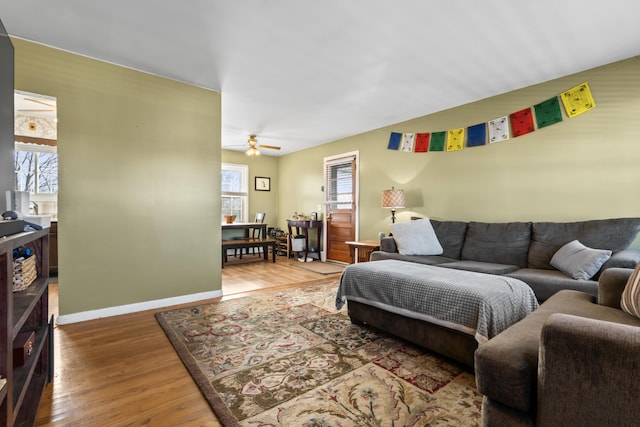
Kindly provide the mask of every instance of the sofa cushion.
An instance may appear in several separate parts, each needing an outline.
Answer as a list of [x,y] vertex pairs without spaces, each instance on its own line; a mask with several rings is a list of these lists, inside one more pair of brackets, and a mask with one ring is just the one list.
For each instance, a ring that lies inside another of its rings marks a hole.
[[621,309],[631,315],[640,318],[640,265],[639,263],[629,278],[623,291],[620,302]]
[[612,253],[612,255],[606,263],[602,266],[601,271],[602,272],[607,269],[614,268],[627,268],[634,269],[640,261],[640,249],[634,249],[625,249]]
[[404,261],[424,264],[431,265],[435,265],[443,263],[452,262],[456,260],[449,258],[440,255],[402,255],[397,252],[373,251],[370,255],[370,261],[376,261],[388,259],[392,259]]
[[527,254],[530,242],[531,230],[531,223],[525,222],[497,223],[469,222],[464,243],[461,252],[461,259],[519,266],[527,267]]
[[460,221],[441,221],[430,219],[431,223],[440,243],[443,248],[443,256],[454,259],[460,259],[461,252],[465,238],[465,236],[467,229],[467,223]]
[[585,245],[592,248],[607,249],[616,252],[627,248],[633,241],[640,230],[640,218],[619,218],[615,219],[596,220],[562,223],[550,222],[534,222],[532,226],[531,243],[528,256],[528,268],[554,269],[550,263],[552,257],[562,246],[573,240],[578,240]]
[[515,265],[489,263],[478,261],[463,260],[439,264],[438,265],[439,267],[443,267],[474,272],[498,275],[503,275],[517,270],[520,268]]
[[573,240],[563,246],[555,253],[550,262],[552,266],[575,279],[587,280],[593,277],[607,260],[611,257],[612,252],[609,250],[593,249],[585,246],[577,240]]
[[545,301],[560,290],[565,289],[577,290],[588,294],[594,297],[598,295],[598,282],[594,280],[576,280],[557,270],[551,270],[523,268],[505,275],[516,278],[528,284],[533,290],[536,296],[539,301]]
[[413,221],[392,224],[391,229],[398,248],[398,252],[402,255],[439,255],[443,253],[443,249],[439,242],[432,225],[428,219],[422,219]]

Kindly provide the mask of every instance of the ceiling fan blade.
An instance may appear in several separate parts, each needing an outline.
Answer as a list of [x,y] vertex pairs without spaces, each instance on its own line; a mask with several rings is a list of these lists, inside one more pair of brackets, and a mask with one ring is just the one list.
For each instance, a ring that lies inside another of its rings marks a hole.
[[39,100],[28,98],[23,98],[27,101],[30,101],[36,103],[37,103],[53,108],[57,107],[56,106],[49,103],[44,102]]
[[263,145],[259,145],[258,148],[272,149],[276,150],[280,150],[282,148],[278,146]]

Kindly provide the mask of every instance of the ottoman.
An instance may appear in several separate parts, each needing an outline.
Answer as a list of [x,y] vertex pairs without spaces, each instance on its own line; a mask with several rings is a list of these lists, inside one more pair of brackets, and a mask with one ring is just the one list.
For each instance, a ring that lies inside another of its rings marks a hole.
[[355,323],[364,323],[451,358],[472,368],[474,352],[478,345],[490,339],[538,308],[538,302],[531,288],[523,282],[514,278],[439,267],[396,260],[383,260],[374,262],[349,265],[342,274],[336,297],[336,306],[339,310],[347,301],[350,319]]

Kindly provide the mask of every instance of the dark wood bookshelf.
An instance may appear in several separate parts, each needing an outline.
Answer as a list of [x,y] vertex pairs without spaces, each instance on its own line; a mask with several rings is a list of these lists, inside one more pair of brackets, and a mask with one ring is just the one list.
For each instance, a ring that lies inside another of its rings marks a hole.
[[[8,381],[0,391],[0,425],[13,426],[33,426],[42,394],[46,385],[51,379],[51,361],[52,349],[51,324],[53,318],[49,319],[48,304],[49,246],[49,229],[26,232],[0,238],[0,375]],[[37,276],[33,283],[23,291],[13,292],[13,250],[22,246],[29,248],[35,257]],[[20,332],[34,332],[35,336],[32,352],[23,365],[14,367],[13,353],[14,341]]]

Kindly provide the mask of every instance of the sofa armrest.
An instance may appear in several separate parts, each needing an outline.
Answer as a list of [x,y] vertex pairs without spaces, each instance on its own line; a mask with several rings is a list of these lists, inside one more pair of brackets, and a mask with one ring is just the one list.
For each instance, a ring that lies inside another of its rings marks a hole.
[[635,425],[640,417],[640,408],[637,398],[640,393],[640,362],[637,357],[640,352],[640,328],[631,326],[563,314],[551,314],[542,329],[538,373],[538,404],[537,425],[551,426],[584,425]]
[[630,268],[608,268],[600,276],[598,282],[598,304],[620,309],[620,302],[622,293],[630,276],[634,270]]
[[386,252],[398,253],[398,250],[395,239],[392,237],[385,237],[380,240],[380,250]]
[[623,268],[635,268],[638,263],[640,263],[640,249],[625,249],[613,253],[610,258],[602,267],[602,271],[603,270],[616,267]]

